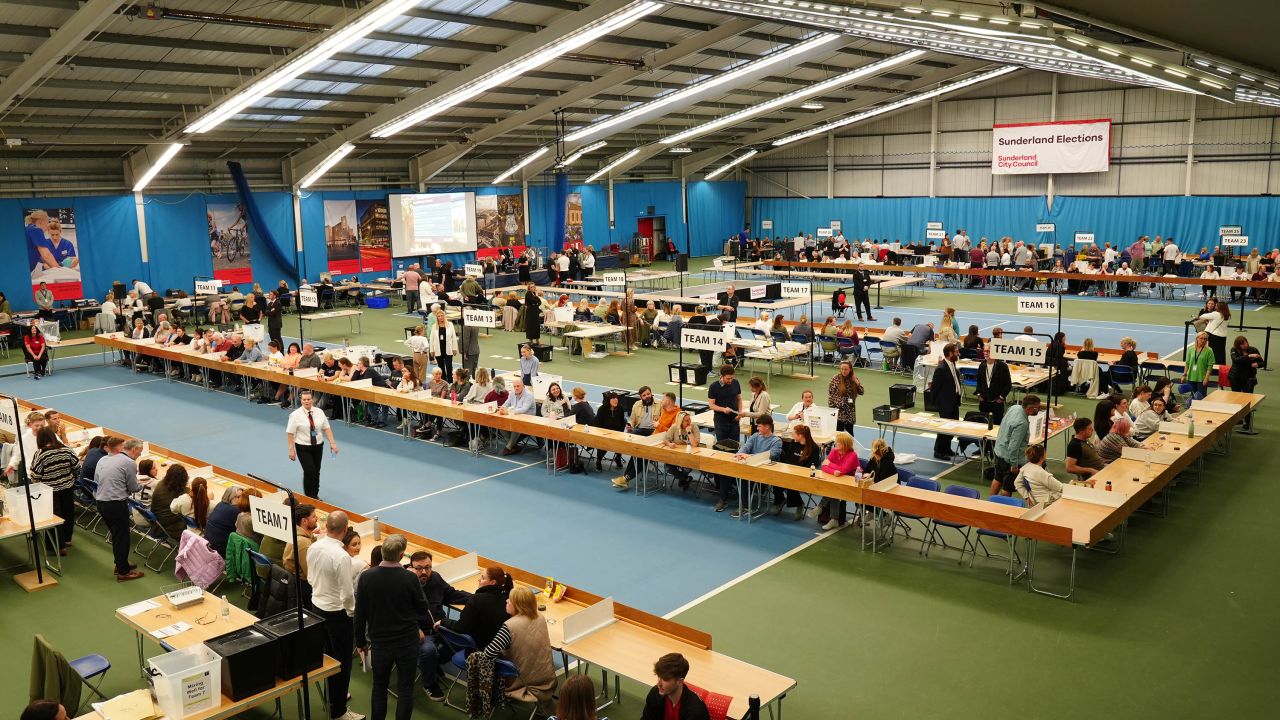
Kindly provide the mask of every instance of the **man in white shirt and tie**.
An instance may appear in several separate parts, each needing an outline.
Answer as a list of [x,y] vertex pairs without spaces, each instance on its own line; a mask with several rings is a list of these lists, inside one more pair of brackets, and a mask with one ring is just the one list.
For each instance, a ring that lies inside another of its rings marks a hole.
[[[324,618],[325,654],[340,661],[340,671],[327,680],[329,712],[331,720],[364,720],[364,716],[348,709],[347,699],[354,647],[354,627],[355,593],[351,559],[342,542],[348,528],[348,518],[343,511],[333,511],[326,517],[324,536],[316,539],[306,551],[307,579],[313,588],[311,598],[317,614]],[[309,406],[309,400],[304,400],[304,404]]]
[[291,461],[297,460],[302,467],[303,473],[304,494],[314,499],[318,499],[320,470],[323,457],[324,438],[328,440],[331,452],[336,455],[339,451],[328,420],[323,411],[314,407],[312,394],[308,389],[300,393],[301,406],[290,414],[286,429],[289,457]]

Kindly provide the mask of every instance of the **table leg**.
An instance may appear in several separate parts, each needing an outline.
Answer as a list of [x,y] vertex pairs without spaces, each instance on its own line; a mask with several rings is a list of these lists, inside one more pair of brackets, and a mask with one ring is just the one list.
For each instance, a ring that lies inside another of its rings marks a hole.
[[1066,593],[1056,593],[1043,588],[1037,588],[1034,583],[1034,570],[1038,541],[1029,538],[1028,561],[1026,567],[1027,582],[1029,591],[1039,594],[1066,600],[1074,603],[1075,578],[1078,547],[1073,543],[1071,550],[1071,557],[1069,570],[1068,589]]

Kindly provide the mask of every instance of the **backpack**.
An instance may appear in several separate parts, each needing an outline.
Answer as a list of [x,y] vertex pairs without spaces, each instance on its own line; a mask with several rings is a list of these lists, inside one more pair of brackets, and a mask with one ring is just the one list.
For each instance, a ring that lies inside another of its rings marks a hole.
[[556,449],[555,460],[555,471],[570,470],[575,465],[579,468],[577,472],[581,472],[582,466],[577,447],[562,444]]

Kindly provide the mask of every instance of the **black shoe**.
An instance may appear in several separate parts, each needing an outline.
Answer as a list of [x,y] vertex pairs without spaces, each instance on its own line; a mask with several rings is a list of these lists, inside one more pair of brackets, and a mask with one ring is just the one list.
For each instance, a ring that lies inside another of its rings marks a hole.
[[952,462],[952,455],[948,453],[934,453],[933,456],[935,459],[948,462]]

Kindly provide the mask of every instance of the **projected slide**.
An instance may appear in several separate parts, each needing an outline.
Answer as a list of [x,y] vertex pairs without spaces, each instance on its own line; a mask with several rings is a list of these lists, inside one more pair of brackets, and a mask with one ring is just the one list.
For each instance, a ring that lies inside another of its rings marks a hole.
[[393,255],[399,257],[429,255],[475,251],[477,247],[475,203],[474,193],[453,193],[407,194],[392,194],[388,197],[391,208],[390,226]]

